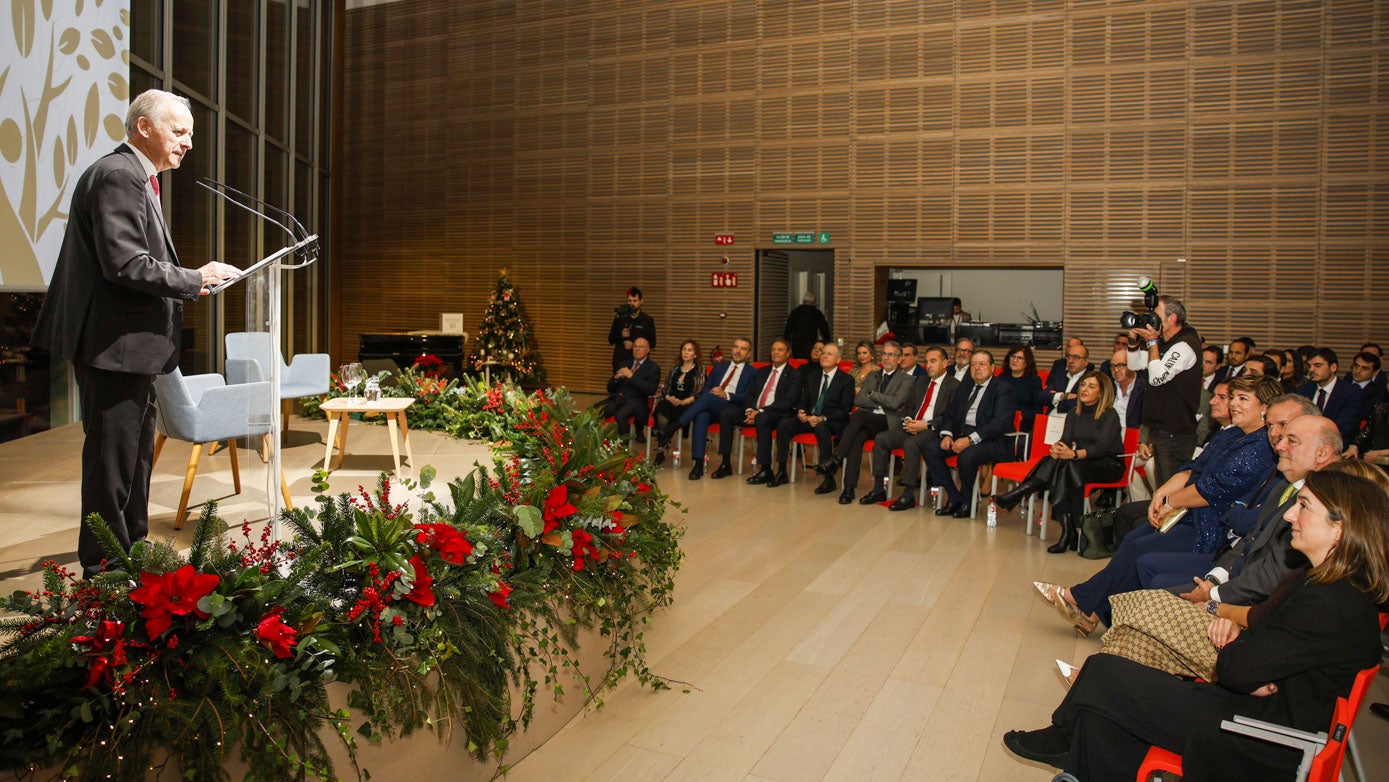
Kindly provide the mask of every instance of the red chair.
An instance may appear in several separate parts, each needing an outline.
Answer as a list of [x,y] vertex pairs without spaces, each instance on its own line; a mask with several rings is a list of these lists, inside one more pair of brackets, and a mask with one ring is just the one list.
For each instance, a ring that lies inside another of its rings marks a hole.
[[[998,494],[998,482],[1000,478],[1015,483],[1021,483],[1042,458],[1048,455],[1051,443],[1046,441],[1045,437],[1049,416],[1037,413],[1034,417],[1034,423],[1031,436],[1026,433],[1017,433],[1028,439],[1029,446],[1027,459],[1023,461],[1003,462],[993,465],[990,494]],[[1026,512],[1026,534],[1030,536],[1033,532],[1033,497],[1029,497]],[[1040,539],[1045,541],[1044,530]]]
[[[1301,782],[1337,782],[1352,727],[1371,683],[1377,674],[1379,665],[1362,671],[1357,675],[1348,698],[1337,698],[1328,732],[1313,734],[1266,722],[1238,716],[1233,720],[1222,720],[1221,729],[1303,751],[1303,756],[1295,778]],[[1151,747],[1137,775],[1137,782],[1150,782],[1159,771],[1182,775],[1182,757],[1159,747]]]
[[856,362],[849,360],[842,360],[839,365],[839,369],[847,374],[852,372],[856,366]]
[[1045,388],[1047,381],[1049,377],[1050,370],[1043,369],[1039,369],[1038,374],[1043,388]]
[[808,363],[808,359],[794,358],[788,359],[788,364],[793,368],[798,369]]
[[[1089,497],[1092,490],[1106,488],[1117,488],[1122,491],[1126,491],[1133,474],[1137,451],[1139,435],[1139,429],[1125,429],[1123,446],[1124,476],[1122,480],[1108,483],[1087,484],[1084,488],[1084,512],[1090,512]],[[1049,491],[1043,493],[1043,502],[1042,517],[1039,522],[1040,529],[1039,540],[1045,540],[1045,526],[1050,520]]]

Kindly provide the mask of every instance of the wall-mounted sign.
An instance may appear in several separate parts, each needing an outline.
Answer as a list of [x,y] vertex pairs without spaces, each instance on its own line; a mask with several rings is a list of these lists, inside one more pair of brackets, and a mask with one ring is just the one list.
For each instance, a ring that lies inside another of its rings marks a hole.
[[[812,244],[816,243],[817,237],[815,233],[773,233],[773,245],[790,244]],[[829,233],[822,233],[820,236],[820,244],[829,244]]]
[[715,236],[714,241],[715,245],[733,245],[735,242],[735,237],[731,234],[721,234]]
[[711,274],[711,287],[716,288],[734,288],[738,287],[738,273],[734,272],[715,272]]

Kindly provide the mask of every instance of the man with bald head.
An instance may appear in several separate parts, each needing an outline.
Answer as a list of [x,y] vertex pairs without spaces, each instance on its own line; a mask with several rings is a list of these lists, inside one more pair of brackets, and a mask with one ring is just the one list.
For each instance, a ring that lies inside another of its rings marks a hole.
[[55,271],[34,331],[33,344],[50,352],[54,362],[71,361],[78,386],[85,439],[82,458],[81,521],[77,552],[86,577],[100,573],[108,556],[85,521],[91,513],[99,514],[126,549],[147,535],[149,486],[155,435],[154,378],[178,367],[184,302],[196,301],[209,287],[241,274],[234,266],[212,261],[196,269],[180,266],[164,216],[158,174],[178,167],[192,147],[193,121],[187,98],[151,89],[134,98],[127,112],[125,142],[88,168],[76,182],[68,212],[68,222]]

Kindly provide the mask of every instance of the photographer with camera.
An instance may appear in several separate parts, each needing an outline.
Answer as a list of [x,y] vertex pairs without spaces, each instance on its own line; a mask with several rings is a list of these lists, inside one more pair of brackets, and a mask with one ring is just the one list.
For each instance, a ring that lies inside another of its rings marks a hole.
[[639,337],[646,339],[651,350],[656,347],[656,332],[654,321],[651,316],[642,312],[643,295],[640,288],[633,286],[626,290],[627,304],[613,308],[615,313],[607,341],[613,345],[612,364],[614,371],[625,365],[630,366],[633,359],[633,341]]
[[1141,413],[1144,435],[1139,447],[1141,459],[1154,458],[1154,485],[1160,486],[1191,459],[1195,447],[1197,416],[1201,393],[1201,340],[1196,330],[1186,323],[1186,309],[1176,297],[1158,294],[1157,286],[1148,277],[1140,277],[1139,282],[1148,311],[1143,313],[1123,312],[1120,324],[1142,348],[1129,350],[1128,365],[1133,370],[1148,370],[1148,387],[1142,398]]

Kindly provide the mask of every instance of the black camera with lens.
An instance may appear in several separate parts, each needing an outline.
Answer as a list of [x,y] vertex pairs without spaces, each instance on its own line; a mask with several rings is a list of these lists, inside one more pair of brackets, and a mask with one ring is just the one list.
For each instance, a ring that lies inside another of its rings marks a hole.
[[1144,305],[1148,309],[1141,313],[1130,311],[1124,311],[1120,317],[1121,327],[1125,329],[1146,328],[1161,332],[1162,328],[1161,319],[1154,310],[1158,303],[1159,292],[1155,283],[1149,277],[1143,276],[1138,279],[1139,289],[1144,293]]
[[622,318],[630,318],[633,314],[635,310],[630,304],[625,303],[614,308],[614,312],[617,317]]

